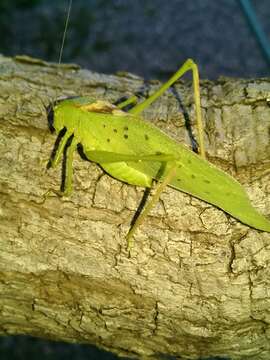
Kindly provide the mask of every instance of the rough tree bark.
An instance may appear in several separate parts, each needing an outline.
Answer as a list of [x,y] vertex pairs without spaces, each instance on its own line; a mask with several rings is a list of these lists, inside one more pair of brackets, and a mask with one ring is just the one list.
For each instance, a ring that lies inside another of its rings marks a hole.
[[[210,356],[227,356],[233,359],[270,359],[270,298],[269,283],[270,235],[245,226],[211,205],[169,188],[162,195],[160,202],[137,233],[132,257],[128,259],[124,237],[144,190],[126,185],[108,176],[95,164],[82,160],[77,153],[74,163],[74,193],[68,198],[49,197],[42,205],[42,195],[49,188],[59,188],[61,169],[45,170],[55,139],[49,132],[44,106],[57,97],[86,94],[113,101],[124,95],[131,95],[144,84],[141,78],[128,74],[112,76],[93,73],[74,66],[50,64],[24,57],[10,58],[0,57],[0,144],[1,148],[0,219],[0,334],[25,334],[69,341],[91,343],[121,355],[143,358],[157,358],[167,355],[180,359],[194,359]],[[206,145],[209,160],[235,176],[247,190],[254,205],[265,215],[270,215],[270,79],[236,80],[223,78],[216,82],[202,81],[202,103],[204,112]],[[178,100],[169,92],[143,114],[146,119],[155,123],[171,136],[189,144]],[[177,87],[193,119],[191,83],[180,83]],[[156,88],[157,82],[150,82],[150,89]]]

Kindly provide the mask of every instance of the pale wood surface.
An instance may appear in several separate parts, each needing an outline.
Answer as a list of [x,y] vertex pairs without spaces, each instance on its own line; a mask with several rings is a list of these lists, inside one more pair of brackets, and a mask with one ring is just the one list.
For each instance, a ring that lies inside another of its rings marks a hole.
[[[143,189],[129,186],[109,177],[95,164],[83,160],[77,154],[74,163],[74,193],[68,198],[51,197],[42,205],[42,194],[49,188],[59,189],[61,170],[45,170],[56,137],[49,132],[44,106],[59,96],[88,95],[113,101],[124,95],[130,95],[143,86],[143,79],[129,74],[111,76],[94,73],[67,65],[58,66],[26,58],[11,59],[0,57],[0,259],[0,334],[26,334],[70,341],[91,343],[121,355],[146,358],[170,355],[180,359],[193,359],[210,356],[227,356],[233,359],[270,359],[270,299],[269,284],[270,234],[260,232],[243,225],[212,206],[169,188],[162,195],[160,203],[137,233],[132,257],[128,259],[124,237],[143,193]],[[235,176],[247,190],[255,206],[266,215],[270,215],[270,79],[250,80],[221,79],[216,82],[203,81],[202,86],[202,102],[205,121],[205,141],[209,160]],[[153,122],[173,137],[189,144],[178,102],[170,91],[143,114],[146,119]],[[193,118],[192,95],[189,82],[177,86],[189,112]],[[159,84],[153,81],[149,87],[153,89]]]

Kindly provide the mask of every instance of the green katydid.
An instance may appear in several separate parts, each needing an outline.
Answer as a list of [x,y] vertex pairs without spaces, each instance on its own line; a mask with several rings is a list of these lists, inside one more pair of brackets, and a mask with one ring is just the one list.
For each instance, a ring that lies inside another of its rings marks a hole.
[[[200,99],[199,76],[197,65],[189,58],[172,77],[147,99],[141,103],[137,104],[137,97],[133,96],[116,106],[102,100],[85,97],[64,100],[56,103],[49,107],[48,115],[52,126],[60,136],[65,131],[58,144],[50,163],[52,167],[56,167],[60,160],[66,147],[66,171],[63,191],[57,194],[68,196],[72,190],[72,166],[73,154],[78,144],[82,145],[84,153],[88,159],[98,164],[109,174],[115,178],[128,184],[151,188],[154,180],[159,182],[155,193],[133,225],[127,235],[128,247],[130,251],[131,241],[135,231],[158,201],[160,194],[167,185],[214,205],[231,215],[245,224],[260,230],[270,232],[270,222],[253,207],[246,193],[240,184],[232,177],[207,161],[205,157]],[[153,125],[145,122],[140,116],[141,112],[159,97],[182,76],[189,70],[192,70],[195,105],[199,141],[200,156],[174,140]],[[72,0],[70,0],[59,57],[60,65],[72,3]],[[122,110],[128,105],[133,105],[132,109],[126,112]]]
[[[88,159],[100,165],[108,174],[121,181],[134,185],[151,188],[154,180],[158,181],[157,189],[153,197],[146,206],[127,235],[128,246],[130,250],[132,236],[137,228],[157,202],[162,191],[167,185],[214,205],[251,227],[264,231],[270,232],[270,222],[253,207],[246,193],[240,184],[232,177],[205,160],[205,153],[203,143],[198,70],[197,65],[189,58],[180,69],[164,84],[146,100],[138,104],[136,96],[132,97],[116,106],[104,101],[84,97],[64,100],[51,107],[51,117],[53,114],[53,126],[58,134],[65,128],[65,133],[60,142],[51,163],[52,167],[57,166],[68,140],[70,144],[67,149],[66,160],[66,172],[63,195],[68,196],[72,190],[72,164],[73,154],[78,144],[82,145],[84,153]],[[183,145],[175,141],[156,127],[144,121],[140,116],[141,112],[160,96],[185,73],[190,70],[192,71],[196,113],[199,138],[200,157]],[[127,104],[136,104],[127,112],[122,110]]]

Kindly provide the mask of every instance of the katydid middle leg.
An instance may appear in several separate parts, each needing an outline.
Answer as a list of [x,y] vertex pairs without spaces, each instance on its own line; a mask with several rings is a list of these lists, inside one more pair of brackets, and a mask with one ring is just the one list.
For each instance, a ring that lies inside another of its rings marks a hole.
[[157,203],[160,196],[162,192],[172,179],[175,176],[177,160],[176,156],[172,154],[164,154],[142,155],[131,155],[102,151],[87,151],[87,157],[91,160],[101,164],[125,161],[128,162],[144,161],[149,162],[156,161],[160,163],[162,167],[165,163],[165,167],[162,171],[157,177],[162,177],[165,171],[167,172],[166,176],[160,181],[155,193],[144,209],[140,214],[126,236],[127,242],[128,251],[130,251],[132,244],[132,238],[136,230],[142,223],[151,210]]
[[65,176],[64,186],[64,190],[61,195],[64,196],[68,196],[72,191],[72,181],[73,169],[72,165],[73,161],[73,155],[78,143],[78,141],[73,136],[71,143],[67,149],[66,157]]
[[174,161],[173,163],[169,162],[170,163],[166,163],[167,167],[170,166],[170,168],[167,174],[161,183],[160,181],[156,189],[156,191],[152,198],[145,207],[144,209],[138,217],[126,236],[129,254],[132,246],[132,238],[136,230],[142,223],[151,210],[152,210],[157,203],[161,194],[165,188],[170,182],[175,175],[176,169],[176,164]]

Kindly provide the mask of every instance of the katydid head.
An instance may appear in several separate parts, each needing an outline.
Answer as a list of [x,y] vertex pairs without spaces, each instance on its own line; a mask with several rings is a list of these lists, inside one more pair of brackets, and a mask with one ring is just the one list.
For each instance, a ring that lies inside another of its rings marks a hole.
[[64,122],[60,113],[60,117],[59,115],[59,110],[57,113],[57,110],[61,101],[57,100],[49,104],[46,108],[48,123],[49,128],[51,132],[55,132],[56,131],[58,133],[62,130],[64,126]]
[[49,128],[52,133],[55,131],[54,124],[54,103],[49,104],[46,108],[46,112],[47,114],[48,124]]
[[67,126],[67,118],[66,120],[64,114],[61,110],[62,106],[61,104],[61,101],[56,101],[58,102],[55,102],[50,105],[49,106],[47,110],[48,121],[50,130],[54,132],[55,130],[57,134],[58,134],[63,128]]
[[69,103],[73,100],[79,98],[76,96],[72,96],[70,97],[65,97],[54,101],[49,104],[46,108],[48,123],[49,128],[51,132],[57,131],[55,132],[59,133],[67,124],[67,120],[66,119],[64,120],[63,114],[58,110],[62,109],[64,104]]

